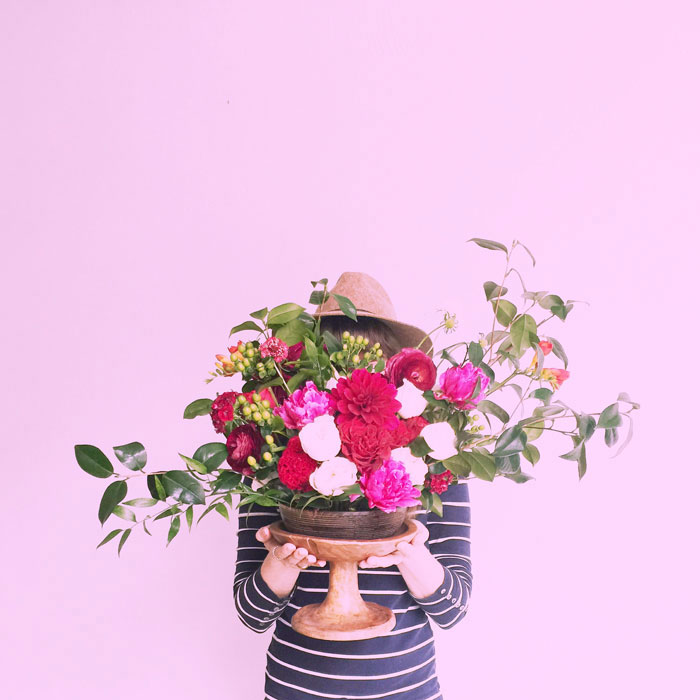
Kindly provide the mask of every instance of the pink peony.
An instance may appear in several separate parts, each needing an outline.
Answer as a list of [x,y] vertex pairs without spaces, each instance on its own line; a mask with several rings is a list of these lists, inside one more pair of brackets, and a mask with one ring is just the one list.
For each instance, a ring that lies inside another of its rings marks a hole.
[[316,417],[326,414],[332,414],[335,410],[335,401],[329,393],[320,391],[310,379],[304,387],[294,391],[284,403],[274,409],[274,413],[282,418],[286,427],[293,430],[299,430],[305,425],[312,423]]
[[337,404],[338,415],[336,420],[339,425],[359,417],[363,422],[383,427],[391,430],[397,427],[399,423],[396,413],[402,406],[396,398],[396,387],[392,384],[381,374],[368,372],[365,368],[354,370],[350,378],[341,377],[331,393]]
[[364,472],[359,481],[362,492],[366,496],[370,508],[376,507],[386,512],[394,512],[397,507],[409,507],[420,503],[420,491],[413,486],[410,475],[402,463],[388,458],[377,470]]
[[421,350],[414,348],[403,348],[400,352],[394,355],[388,360],[385,371],[387,378],[397,387],[401,387],[405,378],[419,389],[425,391],[433,388],[435,382],[437,370],[431,358]]
[[[440,377],[440,390],[435,390],[435,399],[445,399],[453,403],[461,410],[473,409],[484,396],[489,383],[489,379],[480,368],[476,368],[469,361],[462,366],[457,366],[447,369]],[[470,399],[479,378],[481,380],[480,391],[476,397]]]

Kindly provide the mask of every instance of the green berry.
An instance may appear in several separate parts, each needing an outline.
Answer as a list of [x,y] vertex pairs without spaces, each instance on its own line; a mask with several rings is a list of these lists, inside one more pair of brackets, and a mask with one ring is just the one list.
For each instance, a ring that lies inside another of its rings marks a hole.
[[265,435],[265,440],[268,445],[270,445],[274,444],[274,439],[272,435],[267,435],[266,437]]
[[269,452],[264,452],[262,456],[264,460],[269,462],[270,461],[272,460],[272,454]]

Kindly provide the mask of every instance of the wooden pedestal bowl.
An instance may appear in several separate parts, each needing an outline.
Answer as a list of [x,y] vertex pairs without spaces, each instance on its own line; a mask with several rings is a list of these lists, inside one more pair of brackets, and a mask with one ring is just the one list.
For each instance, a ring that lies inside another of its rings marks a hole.
[[291,542],[297,547],[303,547],[319,559],[329,562],[329,590],[323,602],[302,607],[292,618],[292,627],[301,634],[318,639],[335,640],[356,640],[377,637],[391,630],[395,625],[395,617],[392,610],[376,603],[364,601],[359,592],[357,563],[370,556],[382,556],[395,552],[398,542],[411,540],[418,528],[414,519],[407,519],[398,534],[387,538],[368,540],[333,539],[289,532],[279,520],[269,526],[272,537],[280,544]]

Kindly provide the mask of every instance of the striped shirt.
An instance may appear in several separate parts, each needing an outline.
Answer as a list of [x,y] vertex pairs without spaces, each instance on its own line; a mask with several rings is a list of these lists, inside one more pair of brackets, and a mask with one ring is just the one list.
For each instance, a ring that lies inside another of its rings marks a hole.
[[279,519],[278,509],[252,505],[239,509],[238,549],[233,591],[236,610],[242,623],[251,630],[262,634],[274,624],[274,630],[268,650],[264,689],[266,700],[317,700],[325,698],[338,700],[384,698],[391,700],[443,700],[437,675],[433,632],[428,620],[445,629],[453,628],[467,613],[472,588],[470,545],[470,510],[468,484],[463,482],[450,486],[443,496],[443,517],[418,510],[415,517],[429,529],[428,549],[444,568],[443,581],[433,595],[417,599],[409,592],[397,566],[358,570],[360,592],[364,599],[390,607],[396,615],[396,628],[381,636],[371,639],[351,641],[320,640],[302,635],[292,629],[291,618],[304,605],[323,602],[328,589],[328,565],[302,570],[291,593],[283,598],[277,597],[262,579],[260,568],[268,550],[254,538],[257,529]]

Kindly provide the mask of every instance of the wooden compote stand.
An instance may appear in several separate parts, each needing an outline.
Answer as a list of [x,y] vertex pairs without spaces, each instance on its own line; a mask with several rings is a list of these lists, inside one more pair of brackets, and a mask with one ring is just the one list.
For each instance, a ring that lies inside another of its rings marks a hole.
[[318,559],[329,562],[329,590],[323,603],[306,605],[296,612],[292,619],[292,627],[301,634],[318,639],[333,640],[356,640],[378,637],[395,627],[395,617],[392,610],[376,603],[364,601],[359,593],[358,578],[358,563],[370,556],[385,556],[395,551],[398,543],[410,540],[417,530],[416,522],[411,517],[403,522],[397,534],[387,538],[367,540],[336,539],[289,532],[280,519],[269,526],[272,536],[280,545],[290,542],[296,546],[305,548]]

